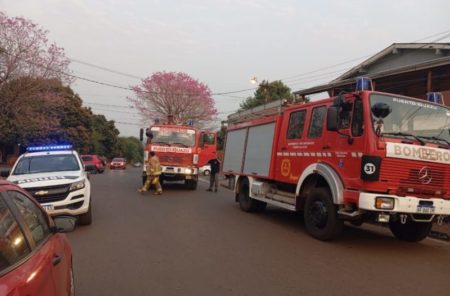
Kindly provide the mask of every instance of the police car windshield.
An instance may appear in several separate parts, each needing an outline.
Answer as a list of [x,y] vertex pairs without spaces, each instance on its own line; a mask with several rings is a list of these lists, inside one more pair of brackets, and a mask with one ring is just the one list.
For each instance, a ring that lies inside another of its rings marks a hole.
[[68,171],[74,171],[81,170],[77,160],[75,156],[71,154],[66,155],[48,155],[25,157],[21,158],[13,172],[13,175],[32,174],[51,172]]

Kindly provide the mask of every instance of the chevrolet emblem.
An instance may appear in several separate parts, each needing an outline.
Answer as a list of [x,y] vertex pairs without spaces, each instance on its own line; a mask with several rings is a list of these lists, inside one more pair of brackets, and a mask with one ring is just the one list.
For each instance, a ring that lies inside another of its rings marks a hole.
[[43,196],[49,193],[47,192],[49,191],[40,190],[42,191],[39,191],[35,192],[35,195],[38,196]]

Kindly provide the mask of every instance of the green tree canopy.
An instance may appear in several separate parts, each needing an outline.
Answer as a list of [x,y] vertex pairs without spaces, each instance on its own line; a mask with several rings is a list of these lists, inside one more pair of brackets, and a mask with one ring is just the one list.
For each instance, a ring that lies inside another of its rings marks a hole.
[[92,115],[91,120],[92,134],[90,146],[90,153],[95,154],[109,158],[115,157],[115,149],[118,142],[118,138],[119,132],[115,126],[114,121],[107,120],[104,115]]
[[91,113],[89,109],[82,107],[82,101],[68,86],[64,86],[59,80],[38,78],[22,77],[3,84],[0,90],[0,145],[14,145],[18,144],[25,145],[60,143],[70,143],[82,153],[88,152],[91,134],[90,123]]
[[294,98],[289,87],[285,85],[282,81],[278,80],[269,83],[268,81],[262,81],[259,85],[253,96],[246,98],[240,105],[240,110],[247,110],[260,105],[273,101],[283,99],[287,100],[289,102],[293,102]]
[[115,148],[115,157],[125,157],[129,163],[138,162],[143,162],[143,147],[141,143],[137,138],[133,137],[119,137],[118,142]]

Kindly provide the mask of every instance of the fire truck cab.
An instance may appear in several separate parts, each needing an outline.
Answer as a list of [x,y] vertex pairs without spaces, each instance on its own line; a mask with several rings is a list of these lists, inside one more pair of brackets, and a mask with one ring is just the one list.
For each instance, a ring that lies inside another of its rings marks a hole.
[[261,211],[269,204],[293,211],[303,211],[306,228],[310,235],[321,240],[332,240],[340,235],[345,220],[359,226],[365,221],[387,223],[396,238],[407,241],[420,241],[428,235],[433,222],[441,223],[450,213],[450,110],[444,105],[418,99],[367,90],[361,90],[306,104],[298,104],[276,108],[276,114],[229,123],[226,139],[223,173],[234,178],[233,187],[241,209],[246,212]]

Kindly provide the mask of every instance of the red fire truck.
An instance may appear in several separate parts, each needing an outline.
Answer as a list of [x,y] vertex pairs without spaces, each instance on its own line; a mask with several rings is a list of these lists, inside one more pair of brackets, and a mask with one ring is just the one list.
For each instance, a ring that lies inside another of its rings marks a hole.
[[269,204],[293,211],[303,211],[305,227],[309,234],[320,240],[333,240],[342,232],[344,220],[356,225],[366,222],[387,223],[396,238],[407,241],[420,241],[428,235],[433,222],[442,223],[450,213],[450,110],[444,105],[394,94],[376,92],[366,88],[357,91],[310,103],[280,106],[275,114],[262,116],[252,113],[249,120],[236,118],[235,123],[229,123],[225,146],[223,173],[234,178],[233,187],[241,209],[247,212],[262,210]]
[[[194,190],[196,189],[198,180],[198,169],[211,159],[216,157],[216,133],[204,131],[198,129],[189,124],[184,125],[180,124],[175,124],[170,117],[166,123],[161,124],[157,121],[154,125],[146,129],[145,135],[147,136],[146,143],[144,151],[143,182],[145,182],[146,176],[146,167],[150,151],[154,151],[159,158],[161,164],[162,172],[160,179],[162,185],[166,181],[184,181],[187,188]],[[143,130],[141,130],[141,142],[143,139]]]

